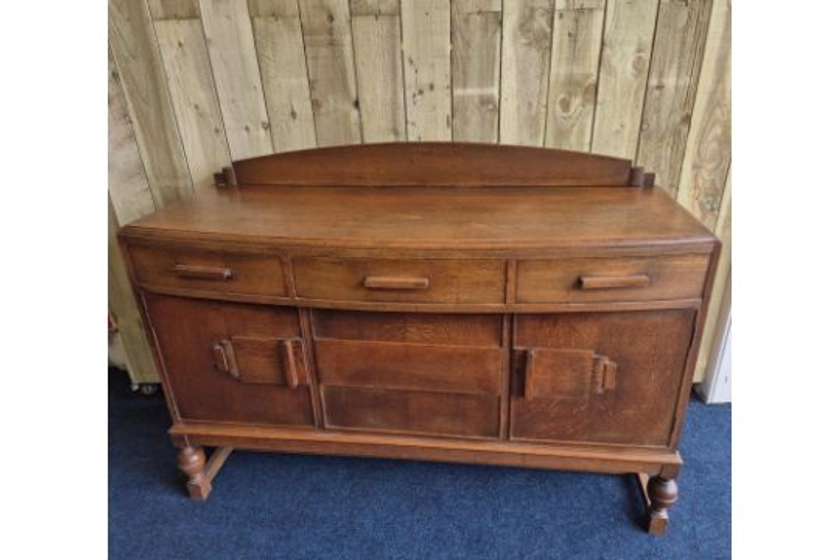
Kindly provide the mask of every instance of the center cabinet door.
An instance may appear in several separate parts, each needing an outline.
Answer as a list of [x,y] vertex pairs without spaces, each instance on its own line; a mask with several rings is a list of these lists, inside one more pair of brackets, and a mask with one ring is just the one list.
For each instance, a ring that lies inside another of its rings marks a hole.
[[523,315],[515,317],[511,392],[511,440],[536,440],[667,446],[673,424],[680,381],[683,375],[696,312],[690,310],[679,310]]
[[500,426],[500,404],[507,357],[502,345],[502,317],[498,315],[454,315],[313,311],[315,362],[324,405],[325,424],[326,428],[498,439]]
[[223,302],[148,294],[144,298],[178,411],[183,420],[237,422],[273,425],[314,425],[308,373],[297,309]]

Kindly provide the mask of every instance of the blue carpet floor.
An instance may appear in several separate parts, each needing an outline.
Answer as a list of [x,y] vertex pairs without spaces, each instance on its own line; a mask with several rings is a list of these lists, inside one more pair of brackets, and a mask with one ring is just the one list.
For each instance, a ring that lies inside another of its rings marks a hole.
[[130,392],[124,373],[111,369],[109,397],[109,550],[111,560],[203,559],[436,559],[440,558],[515,559],[730,559],[730,406],[691,403],[680,450],[686,463],[680,477],[681,498],[672,511],[672,523],[665,537],[650,537],[643,530],[641,497],[631,477],[492,467],[235,451],[214,482],[214,492],[206,503],[188,500],[175,462],[175,452],[166,435],[169,419],[163,396],[144,397]]

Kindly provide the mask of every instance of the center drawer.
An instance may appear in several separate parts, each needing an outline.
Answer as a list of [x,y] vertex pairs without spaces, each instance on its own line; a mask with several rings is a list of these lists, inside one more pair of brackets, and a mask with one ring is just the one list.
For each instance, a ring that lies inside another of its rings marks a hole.
[[316,311],[313,316],[315,364],[323,399],[325,424],[327,428],[468,437],[495,438],[499,435],[500,403],[507,355],[501,344],[502,319],[500,315],[453,315]]
[[451,260],[417,260],[298,258],[294,260],[295,283],[298,296],[303,298],[345,301],[378,302],[477,303],[504,303],[505,267],[504,261],[486,260],[455,261]]

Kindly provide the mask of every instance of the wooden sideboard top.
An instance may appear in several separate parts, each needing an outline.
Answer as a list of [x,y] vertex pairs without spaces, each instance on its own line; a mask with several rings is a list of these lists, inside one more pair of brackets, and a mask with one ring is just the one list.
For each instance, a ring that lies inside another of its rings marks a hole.
[[216,176],[217,189],[206,189],[190,200],[179,202],[125,227],[122,236],[164,238],[175,241],[193,239],[332,249],[477,250],[505,251],[603,247],[692,246],[694,252],[709,252],[717,241],[709,231],[663,191],[653,186],[654,176],[624,159],[546,148],[464,143],[394,143],[342,146],[290,152],[237,161]]
[[245,240],[290,245],[360,248],[467,249],[503,249],[602,246],[636,246],[668,244],[712,244],[715,238],[660,188],[602,187],[525,188],[503,187],[472,189],[449,187],[321,187],[245,186],[207,190],[189,200],[181,201],[127,226],[123,234],[178,239],[200,237],[221,241]]

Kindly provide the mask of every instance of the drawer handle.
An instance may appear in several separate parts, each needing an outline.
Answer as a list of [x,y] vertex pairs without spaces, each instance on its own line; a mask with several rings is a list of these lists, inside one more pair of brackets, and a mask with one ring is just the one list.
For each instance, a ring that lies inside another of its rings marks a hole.
[[601,394],[606,392],[615,390],[616,386],[617,364],[606,356],[596,355],[595,360],[595,365],[594,369],[596,377],[596,393]]
[[382,276],[366,276],[363,280],[363,284],[365,288],[375,290],[423,290],[429,287],[429,277],[404,277]]
[[648,286],[651,282],[650,277],[646,274],[631,274],[633,275],[611,276],[600,276],[582,275],[579,279],[581,289],[586,290],[637,288]]
[[300,339],[287,339],[282,342],[286,364],[285,371],[286,379],[288,387],[295,390],[299,384],[299,373],[297,367],[298,362],[295,348],[300,345],[301,341]]
[[[292,389],[298,388],[307,371],[300,371],[299,353],[302,349],[302,340],[298,338],[279,340],[282,350],[281,358],[283,365],[283,369],[287,386]],[[250,377],[243,379],[237,364],[236,353],[233,341],[229,339],[222,339],[213,345],[214,360],[216,369],[226,373],[235,379],[246,382]]]
[[534,370],[535,364],[534,364],[536,357],[536,350],[532,349],[528,349],[525,354],[526,364],[525,362],[524,379],[524,392],[523,397],[527,400],[532,400],[534,397]]
[[[591,369],[585,373],[594,377],[594,389],[596,394],[601,395],[615,390],[617,383],[617,363],[606,356],[596,354],[592,354]],[[532,400],[536,398],[536,387],[535,370],[538,350],[533,348],[524,350],[525,360],[523,394],[524,400]],[[569,372],[557,372],[565,375]]]
[[231,269],[227,267],[216,267],[199,265],[177,264],[171,269],[178,277],[186,278],[216,280],[220,280],[225,281],[231,279],[233,275]]
[[221,371],[225,372],[235,379],[240,379],[240,374],[237,365],[232,342],[226,339],[220,341],[213,346],[213,350],[215,362],[215,367]]

